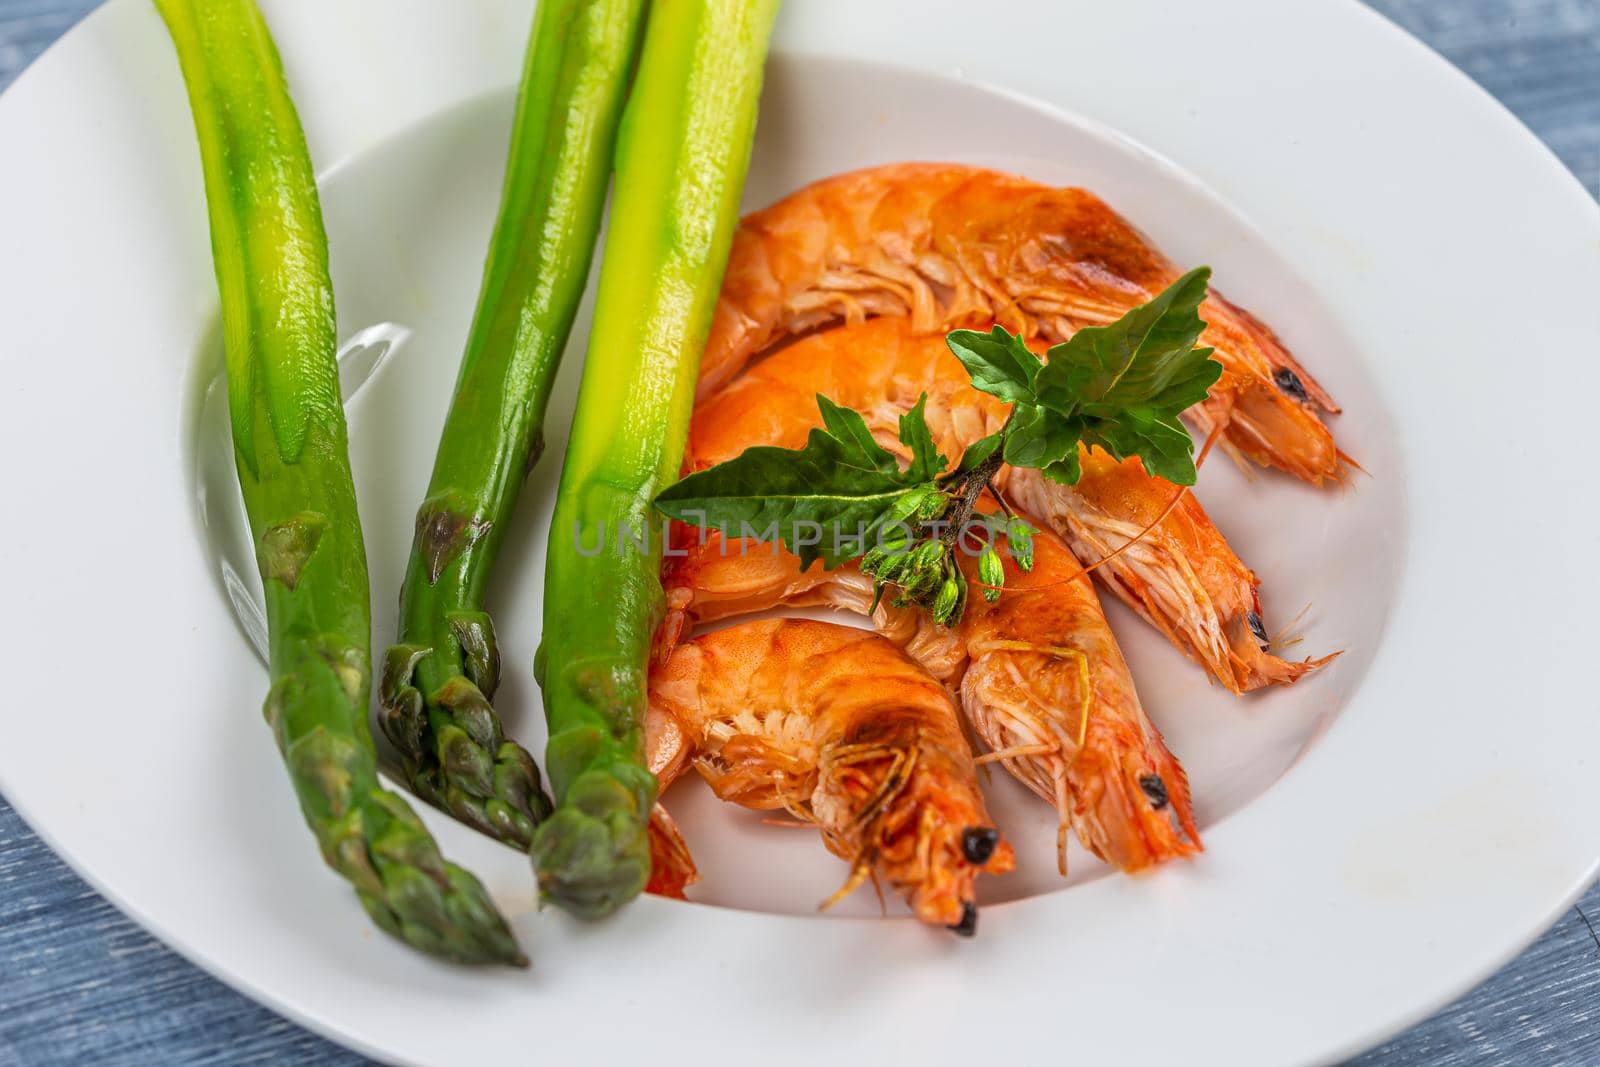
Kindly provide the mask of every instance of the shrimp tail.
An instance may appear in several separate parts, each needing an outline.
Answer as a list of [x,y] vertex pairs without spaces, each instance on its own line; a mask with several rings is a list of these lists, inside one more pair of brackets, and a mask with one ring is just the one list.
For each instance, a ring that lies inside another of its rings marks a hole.
[[653,637],[650,661],[652,668],[664,664],[676,647],[685,640],[694,623],[689,611],[693,593],[677,577],[679,561],[693,552],[696,544],[704,545],[704,536],[700,531],[681,522],[673,521],[668,536],[668,550],[662,563],[661,578],[665,598],[664,613]]
[[[1157,729],[1153,747],[1161,781],[1165,788],[1171,810],[1186,841],[1179,845],[1176,854],[1185,856],[1197,854],[1204,850],[1194,815],[1189,780],[1186,772],[1167,746]],[[1149,795],[1151,788],[1141,781],[1141,792],[1146,794],[1145,799],[1154,801]]]
[[1236,619],[1228,627],[1229,657],[1237,693],[1242,693],[1272,686],[1291,685],[1307,674],[1329,663],[1342,654],[1342,649],[1321,657],[1297,661],[1285,659],[1273,653],[1270,645],[1263,644],[1244,620]]
[[1290,685],[1306,674],[1329,663],[1342,654],[1342,650],[1317,658],[1294,661],[1279,657],[1273,650],[1277,642],[1268,636],[1263,623],[1259,598],[1252,589],[1252,609],[1247,613],[1228,619],[1224,627],[1224,635],[1228,643],[1228,658],[1233,681],[1228,687],[1238,694],[1275,685]]
[[692,619],[688,611],[694,597],[692,589],[679,585],[668,584],[664,581],[666,599],[664,615],[653,637],[651,655],[651,666],[664,664],[673,651],[685,638],[692,627]]
[[650,894],[676,899],[686,899],[685,889],[699,880],[698,871],[687,844],[674,820],[661,804],[657,803],[653,808],[647,826],[652,870],[645,891]]
[[1241,694],[1272,686],[1285,686],[1293,684],[1305,675],[1331,662],[1342,654],[1342,649],[1321,657],[1296,661],[1283,658],[1273,652],[1271,644],[1264,642],[1246,619],[1234,618],[1227,625],[1225,633],[1229,647],[1228,657],[1232,676],[1232,684],[1224,680],[1230,690]]

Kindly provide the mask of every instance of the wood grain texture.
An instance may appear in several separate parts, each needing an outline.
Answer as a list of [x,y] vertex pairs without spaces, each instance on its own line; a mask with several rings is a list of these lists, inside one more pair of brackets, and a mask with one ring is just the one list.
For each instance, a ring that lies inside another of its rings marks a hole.
[[[367,1062],[299,1028],[230,990],[166,949],[101,898],[62,864],[0,797],[0,1067],[66,1064],[309,1064],[326,1067]],[[1493,93],[1547,142],[1592,193],[1600,194],[1600,0],[1374,0],[1372,5],[1426,41]],[[1600,920],[1600,887],[1595,888],[1519,958],[1456,1004],[1353,1063],[1362,1067],[1482,1067],[1531,1064],[1565,1067],[1600,1064],[1600,941],[1585,916]],[[96,4],[91,0],[0,0],[0,87]],[[1242,1025],[1248,1025],[1249,1005],[1240,1005]]]

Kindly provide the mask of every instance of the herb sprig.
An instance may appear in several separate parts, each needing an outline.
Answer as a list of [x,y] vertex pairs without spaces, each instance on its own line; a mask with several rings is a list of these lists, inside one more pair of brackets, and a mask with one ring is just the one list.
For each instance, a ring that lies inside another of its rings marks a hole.
[[977,388],[1013,405],[1003,428],[969,445],[953,468],[938,449],[924,419],[925,395],[899,421],[897,438],[910,458],[905,465],[875,439],[862,414],[817,395],[822,422],[799,450],[756,446],[721,464],[690,475],[658,495],[654,505],[669,517],[734,536],[781,542],[807,568],[820,559],[827,570],[859,557],[862,571],[874,577],[878,597],[893,585],[896,605],[920,605],[943,625],[959,620],[967,604],[968,584],[956,552],[976,549],[982,594],[992,602],[1004,584],[1004,566],[995,547],[1000,534],[1018,567],[1031,570],[1033,529],[1014,515],[977,513],[977,503],[1003,464],[1038,469],[1054,481],[1074,485],[1081,476],[1079,447],[1099,447],[1119,461],[1136,455],[1148,473],[1182,486],[1194,484],[1193,440],[1178,416],[1204,398],[1223,370],[1206,347],[1194,347],[1205,326],[1197,311],[1206,294],[1210,271],[1205,266],[1186,273],[1158,296],[1105,326],[1083,328],[1040,358],[1017,336],[997,325],[989,331],[955,330],[945,339]]

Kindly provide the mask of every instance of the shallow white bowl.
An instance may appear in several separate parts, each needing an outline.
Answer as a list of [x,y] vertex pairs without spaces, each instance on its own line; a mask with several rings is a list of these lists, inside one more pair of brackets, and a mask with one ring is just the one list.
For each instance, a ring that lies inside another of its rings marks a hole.
[[[192,129],[168,43],[148,6],[124,0],[95,15],[0,98],[0,342],[8,416],[0,425],[11,500],[0,548],[9,594],[4,634],[17,650],[0,788],[69,862],[125,909],[203,967],[317,1030],[385,1059],[432,1064],[513,1052],[554,1059],[596,1054],[813,1060],[820,1055],[1152,1062],[1185,1055],[1247,1064],[1322,1061],[1371,1044],[1457,995],[1532,938],[1596,873],[1590,807],[1600,720],[1585,669],[1600,632],[1585,599],[1600,590],[1585,454],[1587,403],[1600,383],[1600,209],[1534,139],[1459,74],[1355,3],[1223,0],[1178,16],[1170,4],[903,4],[792,0],[779,27],[747,202],[754,205],[837,169],[907,158],[968,159],[1098,190],[1184,265],[1209,262],[1223,291],[1268,318],[1347,409],[1335,431],[1369,474],[1329,493],[1208,463],[1199,494],[1264,582],[1271,617],[1285,623],[1304,605],[1305,650],[1347,649],[1334,666],[1294,688],[1241,701],[1224,695],[1122,610],[1113,614],[1148,707],[1191,772],[1207,855],[1138,880],[1109,876],[1079,852],[1066,889],[1052,868],[1050,811],[995,776],[995,812],[1023,849],[1023,869],[991,884],[981,937],[965,944],[853,900],[840,917],[812,915],[843,871],[808,835],[772,830],[687,782],[669,793],[707,876],[693,907],[644,898],[615,920],[589,927],[534,907],[522,858],[430,814],[447,852],[482,873],[536,960],[531,973],[475,973],[428,963],[368,929],[344,886],[319,869],[257,709],[265,682],[219,575],[253,573],[236,540],[237,501],[204,396],[217,370],[216,309]],[[373,571],[378,647],[391,636],[394,592],[468,319],[493,212],[527,3],[267,3],[323,181],[342,336],[370,343],[348,359],[353,452]],[[543,733],[528,665],[537,640],[543,540],[584,338],[580,328],[552,405],[551,458],[533,476],[493,604],[510,669],[498,703],[535,752]],[[248,611],[250,578],[230,595]]]

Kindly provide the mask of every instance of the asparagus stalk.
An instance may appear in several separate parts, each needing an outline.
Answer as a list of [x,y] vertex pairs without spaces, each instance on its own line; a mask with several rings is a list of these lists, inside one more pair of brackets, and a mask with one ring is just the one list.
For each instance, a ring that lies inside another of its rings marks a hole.
[[618,117],[637,47],[644,0],[542,0],[536,11],[522,75],[502,196],[477,306],[427,493],[417,515],[413,547],[402,592],[399,642],[385,657],[380,684],[383,729],[404,759],[404,772],[416,794],[482,831],[524,850],[529,847],[535,826],[550,812],[536,765],[521,745],[507,738],[491,703],[499,675],[499,652],[483,597],[526,472],[540,456],[546,403],[587,277],[607,185]]
[[[550,734],[546,763],[558,809],[535,833],[533,850],[542,894],[575,914],[593,918],[613,911],[639,892],[651,871],[646,826],[658,787],[644,764],[642,735],[649,645],[662,611],[659,536],[639,551],[618,537],[650,529],[652,498],[678,475],[701,352],[724,269],[754,133],[764,57],[778,0],[656,0],[651,6],[641,60],[619,134],[613,202],[583,380],[551,528],[547,561],[543,641],[537,663]],[[597,536],[613,539],[605,551],[593,552]]]
[[335,363],[335,319],[326,243],[312,166],[274,44],[253,0],[155,0],[174,41],[196,123],[223,316],[230,419],[238,472],[265,589],[272,684],[264,707],[307,821],[329,866],[350,881],[371,918],[386,931],[429,953],[461,962],[526,963],[506,925],[476,878],[445,861],[412,809],[380,785],[367,717],[370,682],[369,588]]

